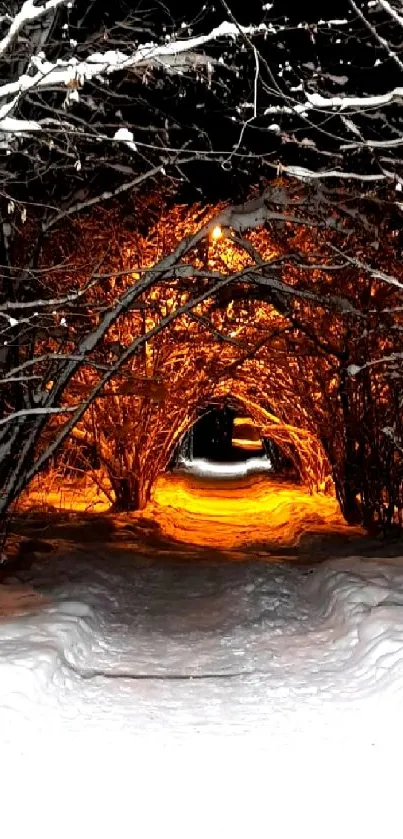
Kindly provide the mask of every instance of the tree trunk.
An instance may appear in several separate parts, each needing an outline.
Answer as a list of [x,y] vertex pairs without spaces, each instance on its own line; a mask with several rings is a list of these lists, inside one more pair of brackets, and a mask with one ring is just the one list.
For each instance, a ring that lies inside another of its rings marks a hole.
[[348,472],[348,467],[346,463],[345,468],[346,472],[341,495],[340,502],[342,512],[348,524],[355,525],[362,523],[363,516]]
[[348,359],[345,359],[346,367],[341,370],[339,394],[343,414],[344,430],[344,461],[341,472],[342,472],[340,489],[339,493],[339,501],[344,516],[348,524],[359,524],[362,520],[362,512],[359,504],[357,500],[357,487],[356,483],[357,475],[357,462],[355,446],[356,441],[351,419],[349,395],[348,389],[349,385],[349,376],[347,370],[347,363]]
[[193,460],[193,425],[184,435],[179,446],[177,450],[177,456],[176,460],[180,459],[185,460]]
[[149,494],[148,488],[143,481],[134,475],[120,477],[111,477],[112,486],[115,496],[114,510],[117,512],[127,512],[144,509],[147,503]]

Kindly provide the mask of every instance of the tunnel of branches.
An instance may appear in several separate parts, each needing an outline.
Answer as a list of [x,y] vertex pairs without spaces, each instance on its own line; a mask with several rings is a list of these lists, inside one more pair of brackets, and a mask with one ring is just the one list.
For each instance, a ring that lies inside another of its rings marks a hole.
[[[118,509],[144,508],[159,474],[168,468],[181,440],[208,404],[231,405],[254,421],[262,437],[272,440],[292,463],[309,491],[335,493],[347,521],[367,524],[401,516],[403,459],[392,438],[400,435],[399,375],[372,360],[384,355],[392,359],[400,350],[399,314],[390,315],[397,298],[396,287],[363,270],[361,262],[337,257],[341,237],[336,222],[324,232],[320,227],[303,223],[273,222],[238,234],[230,229],[204,234],[171,271],[162,274],[132,308],[118,316],[91,354],[91,363],[80,366],[62,397],[67,407],[90,392],[101,378],[96,364],[113,363],[136,336],[144,335],[180,308],[175,317],[140,346],[101,390],[70,433],[62,454],[72,461],[84,452],[107,481],[111,499]],[[81,221],[74,221],[51,242],[54,264],[64,262],[63,270],[53,272],[52,279],[60,292],[79,282],[87,288],[85,305],[78,314],[66,309],[65,319],[72,348],[79,330],[95,328],[101,311],[106,309],[164,255],[218,214],[220,207],[178,206],[162,209],[154,198],[148,200],[143,229],[139,229],[136,213],[122,213],[121,208],[98,209]],[[400,276],[393,230],[379,237],[371,257],[385,271]],[[374,233],[363,227],[348,241],[355,254],[364,254]],[[39,331],[39,347],[60,348],[60,327]],[[46,446],[63,423],[60,417],[50,422],[40,444]],[[100,265],[99,280],[89,284],[89,266]],[[208,292],[219,276],[221,280],[213,295]],[[201,302],[187,310],[191,296]]]

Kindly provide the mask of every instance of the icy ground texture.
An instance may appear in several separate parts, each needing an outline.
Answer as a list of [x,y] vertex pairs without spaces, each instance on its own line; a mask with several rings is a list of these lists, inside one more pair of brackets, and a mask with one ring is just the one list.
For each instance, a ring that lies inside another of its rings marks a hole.
[[[11,827],[3,836],[151,836],[341,836],[402,836],[398,809],[403,732],[403,563],[395,561],[334,560],[311,569],[278,563],[156,562],[127,553],[89,552],[83,548],[71,555],[65,550],[30,569],[30,583],[37,593],[11,586],[0,586],[0,703],[2,820],[10,809]],[[156,678],[174,676],[211,678]]]

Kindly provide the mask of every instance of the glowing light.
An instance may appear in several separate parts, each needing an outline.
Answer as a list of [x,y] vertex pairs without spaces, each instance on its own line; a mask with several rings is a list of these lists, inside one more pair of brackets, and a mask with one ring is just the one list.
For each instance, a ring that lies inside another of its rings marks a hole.
[[237,448],[252,451],[263,451],[263,445],[259,430],[252,420],[246,417],[234,418],[234,432],[232,438],[232,445]]
[[181,462],[181,467],[192,473],[201,476],[213,475],[216,477],[229,477],[233,478],[247,475],[255,473],[272,471],[272,464],[270,460],[264,456],[260,458],[252,458],[240,463],[223,463],[211,461],[203,459],[185,460]]
[[262,451],[263,445],[261,441],[247,440],[242,438],[232,437],[232,446],[241,449],[251,451]]
[[222,235],[222,231],[221,227],[217,225],[214,228],[212,231],[211,235],[213,240],[218,240]]

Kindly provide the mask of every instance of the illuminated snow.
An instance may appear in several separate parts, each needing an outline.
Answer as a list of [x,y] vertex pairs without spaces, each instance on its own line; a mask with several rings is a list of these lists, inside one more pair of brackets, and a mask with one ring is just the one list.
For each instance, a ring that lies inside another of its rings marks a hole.
[[[363,535],[360,528],[351,529],[346,525],[335,496],[321,493],[310,493],[306,487],[270,474],[269,460],[251,458],[243,464],[222,464],[196,460],[172,474],[160,476],[153,490],[152,499],[144,514],[157,524],[162,534],[179,542],[223,550],[231,550],[257,545],[266,550],[298,545],[302,539],[314,534],[329,538],[349,538]],[[262,467],[262,462],[268,466],[267,472]]]
[[190,460],[182,460],[181,467],[187,471],[201,476],[206,475],[212,475],[218,477],[238,477],[261,472],[271,472],[273,468],[270,460],[266,457],[258,457],[254,458],[249,458],[243,462],[226,463],[197,458]]
[[[2,807],[3,824],[13,825],[6,837],[50,836],[222,836],[268,835],[287,836],[399,836],[398,811],[400,774],[392,768],[403,747],[400,721],[403,696],[403,560],[350,558],[305,566],[276,559],[241,559],[212,549],[201,555],[195,548],[146,543],[134,552],[130,545],[82,544],[60,540],[56,553],[40,558],[22,575],[23,585],[14,580],[0,587],[0,707]],[[130,526],[130,517],[119,516],[120,527]],[[205,518],[205,531],[214,527],[213,520]]]

